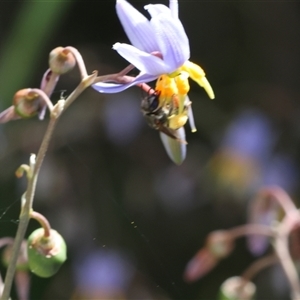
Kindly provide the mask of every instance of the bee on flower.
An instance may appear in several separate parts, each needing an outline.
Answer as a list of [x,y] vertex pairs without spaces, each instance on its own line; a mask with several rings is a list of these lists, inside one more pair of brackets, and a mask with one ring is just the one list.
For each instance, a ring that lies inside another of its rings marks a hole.
[[183,143],[187,143],[181,139],[177,134],[177,130],[185,124],[187,117],[187,105],[190,105],[190,102],[185,105],[184,111],[179,115],[179,99],[175,94],[170,101],[166,101],[166,99],[161,97],[160,91],[153,90],[150,88],[147,96],[142,99],[141,105],[141,109],[143,114],[146,119],[149,126],[163,133],[171,138],[179,141]]
[[[94,89],[102,93],[115,93],[123,91],[129,87],[137,85],[143,87],[145,83],[157,80],[156,85],[154,90],[156,94],[158,104],[157,109],[150,113],[144,113],[148,121],[156,122],[159,120],[158,124],[153,123],[153,127],[157,126],[162,140],[168,154],[173,161],[177,164],[181,164],[185,158],[186,154],[186,149],[185,136],[184,125],[189,119],[192,131],[196,131],[192,115],[191,102],[187,95],[190,88],[188,79],[191,78],[204,88],[211,99],[214,99],[214,93],[201,67],[189,61],[190,55],[190,50],[189,41],[183,26],[178,17],[178,0],[169,0],[169,7],[161,4],[147,5],[144,8],[149,12],[151,19],[149,20],[125,0],[116,0],[116,11],[122,25],[132,45],[123,43],[115,43],[113,47],[119,54],[140,71],[140,73],[130,81],[125,83],[105,82],[98,82],[93,85]],[[164,117],[167,121],[162,121]]]

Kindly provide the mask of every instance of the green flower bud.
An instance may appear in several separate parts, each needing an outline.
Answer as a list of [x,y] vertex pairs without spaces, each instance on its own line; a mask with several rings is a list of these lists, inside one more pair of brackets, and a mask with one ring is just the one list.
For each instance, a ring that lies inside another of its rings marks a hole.
[[66,254],[66,244],[62,236],[56,231],[51,228],[49,237],[44,237],[44,228],[39,228],[30,235],[28,239],[28,258],[29,266],[30,270],[38,276],[46,278],[54,275],[65,261],[67,257]]
[[[27,246],[27,242],[24,240],[21,246],[17,262],[16,269],[22,271],[27,271],[28,269],[28,265]],[[2,262],[5,267],[8,267],[10,263],[11,259],[11,256],[13,245],[10,245],[6,246],[2,253]]]
[[41,99],[39,95],[35,92],[34,92],[29,88],[27,89],[22,89],[15,93],[13,100],[13,104],[15,111],[15,113],[22,117],[23,118],[29,118],[35,116],[39,111],[41,107]]
[[52,71],[53,72],[57,74],[62,74],[66,73],[74,68],[76,61],[73,55],[69,50],[62,47],[57,47],[50,52],[49,57],[49,66]]

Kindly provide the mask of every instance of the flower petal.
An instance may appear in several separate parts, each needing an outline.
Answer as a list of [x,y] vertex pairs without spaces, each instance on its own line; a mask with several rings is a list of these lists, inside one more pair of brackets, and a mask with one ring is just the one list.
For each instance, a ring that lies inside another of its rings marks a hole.
[[189,59],[190,55],[189,41],[182,24],[179,19],[175,19],[165,14],[159,14],[152,18],[150,22],[154,29],[157,35],[156,39],[159,46],[160,52],[162,53],[163,59],[168,67],[168,74],[173,72],[180,67]]
[[[178,165],[182,164],[186,156],[186,144],[172,138],[161,132],[160,133],[160,137],[168,155],[173,162]],[[185,132],[184,127],[180,127],[177,131],[179,138],[183,141],[185,141]]]
[[172,15],[174,18],[178,18],[178,1],[176,0],[169,0],[169,7],[172,13]]
[[148,19],[125,0],[117,0],[116,7],[116,11],[120,21],[127,36],[131,43],[137,48],[146,52],[153,52],[159,50],[156,41],[155,37],[155,33],[152,28]]
[[141,73],[136,77],[135,77],[133,81],[129,83],[125,84],[116,83],[108,82],[99,82],[92,85],[93,88],[97,91],[101,93],[117,93],[125,90],[129,88],[140,83],[144,83],[156,80],[157,78],[156,76],[148,75],[150,74]]
[[143,72],[148,74],[153,75],[159,76],[161,74],[168,73],[168,68],[165,64],[163,60],[155,56],[140,50],[133,46],[128,44],[120,43],[116,43],[113,47],[119,54],[138,69]]
[[162,4],[149,4],[144,6],[144,9],[148,11],[152,18],[162,13],[163,14],[165,14],[169,16],[172,16],[171,10],[166,6]]

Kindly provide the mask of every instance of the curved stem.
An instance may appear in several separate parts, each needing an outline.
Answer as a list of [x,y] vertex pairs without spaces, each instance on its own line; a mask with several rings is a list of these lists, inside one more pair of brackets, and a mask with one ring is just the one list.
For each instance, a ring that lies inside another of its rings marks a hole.
[[258,224],[245,224],[247,225],[242,225],[228,230],[228,231],[233,239],[235,239],[239,237],[247,235],[256,234],[263,235],[271,237],[276,237],[276,231],[273,229],[267,226]]
[[71,46],[66,47],[64,48],[68,50],[72,53],[76,60],[77,64],[78,65],[81,76],[82,79],[86,78],[88,75],[83,59],[79,51],[75,48]]
[[97,78],[97,72],[95,71],[90,75],[84,78],[76,88],[67,98],[65,101],[64,105],[64,109],[65,111],[83,91],[88,87],[94,83],[95,78]]
[[93,83],[109,81],[125,84],[125,83],[129,83],[133,81],[134,79],[134,77],[125,75],[133,69],[134,69],[134,66],[130,64],[131,65],[129,65],[119,72],[117,73],[99,76],[95,78]]
[[30,216],[33,220],[34,219],[39,222],[42,227],[43,227],[44,231],[44,235],[45,237],[49,237],[50,235],[51,227],[49,222],[46,217],[39,213],[35,211],[31,211]]
[[298,273],[296,268],[291,257],[289,250],[289,241],[288,243],[289,233],[298,225],[299,227],[300,219],[300,215],[298,211],[292,213],[285,217],[285,218],[282,222],[278,230],[278,234],[276,240],[275,238],[274,247],[277,255],[289,282],[291,287],[292,293],[292,299],[296,300],[300,298],[300,285]]
[[1,248],[8,245],[12,245],[14,241],[14,239],[10,237],[3,237],[5,238],[1,238],[0,241],[0,248]]
[[262,270],[266,268],[279,262],[279,260],[277,256],[273,254],[267,256],[257,260],[247,268],[244,272],[241,277],[246,281],[244,282],[250,281]]
[[292,200],[286,192],[281,188],[277,186],[271,186],[269,187],[263,188],[258,194],[258,196],[263,198],[264,199],[270,197],[274,198],[279,204],[287,214],[296,210],[297,210],[297,208]]
[[47,94],[42,90],[40,89],[32,89],[32,92],[37,94],[42,98],[44,102],[48,107],[48,108],[50,111],[51,112],[53,108],[53,105]]
[[47,96],[50,97],[53,92],[54,89],[60,76],[60,75],[53,72],[51,71],[53,70],[49,69],[44,73],[40,87],[40,89],[44,91]]

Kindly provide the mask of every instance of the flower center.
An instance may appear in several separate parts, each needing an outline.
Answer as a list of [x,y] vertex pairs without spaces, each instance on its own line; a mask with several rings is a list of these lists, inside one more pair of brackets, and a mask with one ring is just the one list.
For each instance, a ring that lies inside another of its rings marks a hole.
[[166,75],[166,74],[160,76],[157,80],[155,90],[159,95],[159,107],[168,107],[170,114],[168,117],[168,127],[175,130],[185,125],[188,119],[187,106],[186,96],[189,90],[189,86],[188,79],[189,75],[187,72],[179,70],[171,74]]

